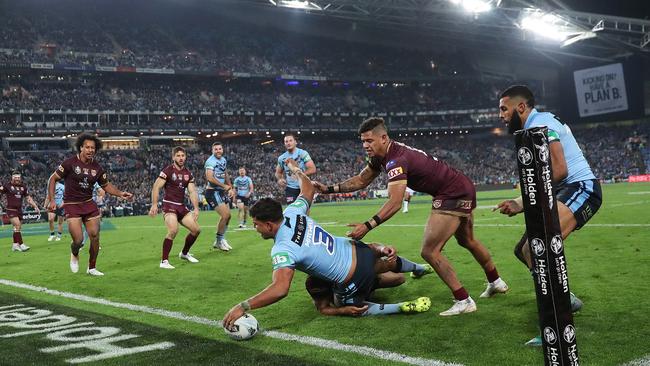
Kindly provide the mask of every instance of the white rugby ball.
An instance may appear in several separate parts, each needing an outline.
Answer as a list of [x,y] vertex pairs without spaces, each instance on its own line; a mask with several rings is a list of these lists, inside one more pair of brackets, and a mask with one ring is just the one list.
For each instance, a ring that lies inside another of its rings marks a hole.
[[250,314],[245,313],[244,315],[237,319],[234,323],[232,330],[224,328],[224,332],[231,338],[237,340],[246,340],[251,338],[255,336],[259,331],[259,326],[258,322],[254,316]]

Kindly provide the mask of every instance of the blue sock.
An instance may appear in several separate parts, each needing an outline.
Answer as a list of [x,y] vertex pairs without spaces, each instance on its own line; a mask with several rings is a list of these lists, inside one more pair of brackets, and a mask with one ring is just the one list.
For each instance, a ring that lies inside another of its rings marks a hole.
[[369,302],[365,302],[363,303],[368,306],[368,310],[361,315],[363,316],[386,315],[400,313],[400,304],[380,304]]
[[219,241],[223,239],[224,239],[224,234],[218,233],[216,233],[216,237],[217,241]]
[[420,264],[419,264],[412,262],[411,261],[400,256],[398,256],[396,261],[397,263],[397,271],[402,273],[409,272],[422,272],[426,269]]

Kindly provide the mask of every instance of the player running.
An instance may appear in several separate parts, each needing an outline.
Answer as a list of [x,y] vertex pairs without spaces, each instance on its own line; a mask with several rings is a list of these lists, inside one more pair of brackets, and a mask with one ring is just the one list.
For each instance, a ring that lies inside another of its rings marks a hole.
[[318,182],[313,183],[321,193],[351,192],[367,187],[384,170],[388,177],[388,193],[390,197],[377,214],[363,224],[350,224],[352,231],[347,235],[359,241],[371,230],[390,218],[400,210],[404,193],[407,187],[419,192],[427,193],[433,196],[432,211],[426,226],[421,255],[434,269],[451,290],[455,299],[454,305],[449,309],[440,313],[444,317],[477,311],[476,304],[458,279],[454,270],[449,261],[442,253],[445,244],[453,235],[461,246],[467,249],[482,267],[488,280],[488,286],[480,297],[490,297],[497,293],[505,293],[508,289],[507,284],[501,279],[486,247],[474,237],[473,226],[473,210],[476,206],[476,195],[473,183],[462,173],[423,151],[392,140],[388,135],[383,119],[374,117],[364,120],[358,130],[365,150],[368,155],[368,163],[360,174],[341,183],[328,186]]
[[130,199],[134,196],[130,192],[121,191],[108,181],[107,174],[95,159],[95,155],[102,147],[102,141],[95,136],[83,132],[77,138],[75,145],[77,154],[63,161],[49,179],[48,186],[48,210],[53,210],[57,207],[54,199],[56,182],[62,179],[65,181],[64,202],[65,214],[69,232],[72,238],[71,249],[70,268],[73,273],[77,273],[79,269],[79,252],[82,245],[83,236],[82,232],[84,225],[90,239],[89,258],[89,263],[86,273],[93,276],[101,276],[105,274],[96,269],[96,262],[99,250],[99,242],[100,232],[99,221],[101,214],[96,204],[92,198],[93,187],[96,181],[109,194],[124,199]]
[[229,204],[235,193],[232,187],[229,175],[227,171],[227,160],[223,155],[224,151],[222,142],[216,142],[212,144],[212,154],[206,161],[204,166],[205,170],[205,176],[207,183],[207,187],[204,193],[206,200],[212,209],[216,210],[220,217],[217,227],[215,240],[213,243],[213,248],[217,248],[223,251],[228,251],[232,249],[225,237],[225,235],[231,216],[230,208]]
[[281,188],[285,188],[285,194],[286,204],[291,204],[298,197],[300,190],[299,181],[286,166],[286,160],[290,158],[297,162],[300,169],[308,176],[313,175],[316,171],[316,167],[309,153],[303,149],[297,148],[297,141],[294,133],[287,133],[284,137],[284,144],[286,151],[278,157],[278,163],[276,167],[275,176],[278,184]]
[[254,186],[251,178],[246,175],[246,170],[244,167],[240,167],[238,171],[239,176],[234,179],[233,183],[236,190],[236,201],[238,209],[239,228],[245,228],[246,226],[247,218],[249,210],[250,200],[254,191]]
[[[307,215],[315,192],[314,187],[295,161],[287,159],[285,163],[299,181],[301,191],[298,198],[283,211],[281,203],[270,198],[262,198],[251,209],[251,216],[256,229],[264,239],[274,239],[274,244],[271,253],[273,268],[273,282],[258,294],[236,305],[224,316],[223,326],[228,329],[247,311],[267,306],[280,300],[287,295],[296,269],[334,284],[333,289],[335,303],[340,306],[352,306],[363,308],[365,302],[373,288],[377,274],[382,271],[405,272],[412,272],[417,265],[403,258],[388,261],[389,265],[382,267],[376,266],[377,258],[383,256],[393,257],[395,253],[392,248],[377,245],[371,246],[349,238],[332,236]],[[419,299],[410,307],[415,312],[427,311],[431,300]],[[365,311],[374,313],[383,311],[382,306],[369,306]]]
[[[151,206],[149,214],[152,218],[158,214],[158,200],[160,188],[165,188],[165,194],[162,207],[165,224],[167,228],[167,234],[163,242],[162,257],[159,268],[168,269],[176,268],[169,263],[169,254],[173,245],[173,241],[178,231],[179,222],[190,231],[185,239],[185,244],[179,255],[180,259],[193,263],[199,262],[189,251],[200,233],[200,228],[198,222],[199,213],[198,196],[193,174],[185,167],[186,151],[181,147],[174,147],[172,151],[173,163],[163,169],[154,183],[151,194]],[[184,203],[186,188],[193,207],[192,214],[187,208]]]
[[[500,115],[501,120],[506,124],[511,134],[518,130],[539,127],[548,127],[549,150],[551,159],[553,188],[556,199],[562,238],[566,239],[573,231],[582,228],[600,208],[602,201],[602,193],[599,181],[593,173],[573,135],[571,129],[554,115],[546,112],[538,112],[535,108],[534,95],[527,86],[516,85],[508,88],[501,94],[499,103]],[[522,196],[518,198],[501,202],[495,207],[503,214],[513,216],[523,212]],[[527,240],[527,235],[525,232],[515,248],[515,255],[532,271],[532,266],[530,250]],[[578,311],[583,303],[571,292],[571,301],[572,311]],[[542,345],[541,337],[537,336],[526,343],[537,347]]]
[[[55,194],[54,198],[56,207],[54,211],[48,211],[48,220],[50,231],[50,235],[48,238],[48,242],[54,241],[60,241],[62,237],[64,217],[63,199],[65,186],[62,181],[57,181],[55,187]],[[55,221],[58,221],[58,230],[55,235],[54,227],[55,225]],[[50,203],[46,200],[43,207],[48,207]]]
[[29,250],[31,248],[24,244],[21,233],[23,210],[22,212],[23,199],[26,199],[29,205],[33,207],[36,213],[40,215],[40,209],[31,196],[27,188],[22,181],[21,173],[17,171],[13,171],[11,174],[11,178],[10,182],[0,185],[0,194],[4,194],[6,197],[6,207],[7,215],[13,227],[13,238],[12,251],[24,252]]

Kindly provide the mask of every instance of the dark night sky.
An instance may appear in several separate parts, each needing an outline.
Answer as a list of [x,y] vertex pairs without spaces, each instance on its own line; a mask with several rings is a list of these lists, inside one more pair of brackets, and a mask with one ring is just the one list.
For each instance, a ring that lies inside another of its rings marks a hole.
[[642,19],[646,19],[650,20],[650,0],[563,0],[562,2],[571,8],[571,10],[603,14]]

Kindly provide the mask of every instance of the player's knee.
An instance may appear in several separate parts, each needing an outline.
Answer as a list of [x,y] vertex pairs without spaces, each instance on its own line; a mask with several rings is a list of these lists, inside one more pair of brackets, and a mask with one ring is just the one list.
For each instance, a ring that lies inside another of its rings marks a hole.
[[200,227],[198,227],[192,231],[191,232],[193,236],[198,237],[201,232],[201,231]]
[[421,250],[421,257],[427,261],[428,262],[430,262],[436,259],[440,256],[441,252],[439,250],[427,248],[426,247]]
[[170,239],[174,239],[176,236],[178,232],[178,229],[168,229],[167,236]]

